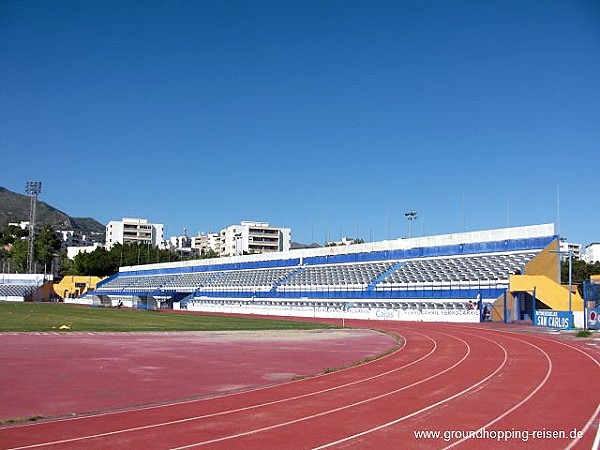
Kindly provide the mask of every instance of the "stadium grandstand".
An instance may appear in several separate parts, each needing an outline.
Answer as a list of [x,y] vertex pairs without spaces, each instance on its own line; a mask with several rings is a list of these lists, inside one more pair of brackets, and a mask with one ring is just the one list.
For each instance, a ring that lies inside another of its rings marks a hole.
[[44,274],[0,274],[0,301],[15,301],[19,302],[30,301],[42,301],[47,299],[47,293],[52,287],[52,277]]
[[[508,321],[529,319],[536,308],[564,308],[567,297],[559,281],[558,239],[553,224],[538,225],[385,241],[340,247],[330,247],[212,259],[122,267],[117,274],[98,283],[97,288],[72,302],[115,306],[119,304],[130,307],[187,309],[195,311],[311,317],[337,317],[382,320],[406,320],[472,322],[488,319],[483,310],[490,311],[489,319]],[[579,298],[574,298],[573,311],[579,308]],[[541,295],[536,297],[537,285]]]

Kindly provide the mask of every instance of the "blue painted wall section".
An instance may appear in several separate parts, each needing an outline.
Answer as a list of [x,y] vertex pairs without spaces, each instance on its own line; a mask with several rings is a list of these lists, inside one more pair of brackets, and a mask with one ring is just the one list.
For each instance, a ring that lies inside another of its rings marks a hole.
[[569,311],[543,310],[537,310],[535,314],[534,324],[538,326],[564,330],[572,329],[574,325],[573,318],[573,312]]

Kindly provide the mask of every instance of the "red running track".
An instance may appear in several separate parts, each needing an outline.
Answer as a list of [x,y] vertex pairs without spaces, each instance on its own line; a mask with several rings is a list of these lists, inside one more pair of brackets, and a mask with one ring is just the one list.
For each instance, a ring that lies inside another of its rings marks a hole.
[[[241,393],[123,412],[111,413],[0,429],[0,442],[3,448],[142,448],[147,449],[230,448],[314,448],[362,448],[443,449],[456,448],[591,449],[598,434],[600,407],[600,364],[597,351],[580,344],[543,334],[515,332],[513,328],[472,325],[382,322],[378,327],[401,335],[406,342],[399,351],[371,363],[327,375]],[[374,323],[348,322],[353,326],[373,327]]]

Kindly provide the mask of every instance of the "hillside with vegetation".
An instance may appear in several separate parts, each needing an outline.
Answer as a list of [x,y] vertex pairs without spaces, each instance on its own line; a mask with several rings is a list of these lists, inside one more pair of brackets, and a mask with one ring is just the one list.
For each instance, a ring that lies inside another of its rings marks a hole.
[[[93,238],[98,241],[104,242],[105,226],[93,218],[76,218],[72,217],[60,210],[42,201],[38,200],[36,210],[36,223],[39,229],[43,229],[44,225],[49,225],[56,230],[74,230]],[[16,193],[0,186],[0,228],[4,228],[10,223],[19,223],[25,221],[29,221],[31,199],[28,195]]]

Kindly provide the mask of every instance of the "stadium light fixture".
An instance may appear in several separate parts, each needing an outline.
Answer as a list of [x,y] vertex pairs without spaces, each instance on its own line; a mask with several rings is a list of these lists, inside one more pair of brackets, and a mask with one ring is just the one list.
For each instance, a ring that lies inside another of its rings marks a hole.
[[42,185],[41,181],[30,181],[26,183],[26,192],[30,195],[39,195],[42,191]]
[[412,210],[414,211],[407,211],[405,214],[406,219],[407,217],[408,223],[408,238],[412,238],[412,221],[417,219],[418,215],[417,211]]

